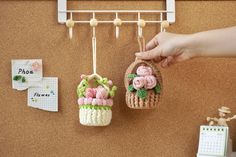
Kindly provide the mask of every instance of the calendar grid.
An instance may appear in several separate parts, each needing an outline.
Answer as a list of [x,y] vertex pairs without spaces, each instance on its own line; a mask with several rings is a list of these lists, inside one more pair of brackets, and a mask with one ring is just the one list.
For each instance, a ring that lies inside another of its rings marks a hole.
[[201,126],[200,131],[200,138],[199,143],[198,156],[203,155],[209,155],[214,156],[225,157],[227,150],[226,151],[227,146],[228,134],[228,127],[212,126]]

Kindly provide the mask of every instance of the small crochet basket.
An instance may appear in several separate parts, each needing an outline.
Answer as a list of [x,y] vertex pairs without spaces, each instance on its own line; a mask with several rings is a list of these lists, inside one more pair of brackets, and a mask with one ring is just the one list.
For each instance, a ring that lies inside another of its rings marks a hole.
[[[138,59],[137,59],[127,68],[124,79],[124,83],[126,88],[126,103],[129,108],[136,109],[151,109],[156,108],[160,101],[162,91],[163,87],[161,74],[157,67],[156,66],[152,61],[146,61]],[[140,39],[138,39],[140,48],[140,51],[144,51],[145,43],[144,38],[143,41],[143,45],[141,45]]]
[[82,80],[78,86],[77,89],[78,100],[79,110],[79,118],[80,122],[82,125],[91,126],[106,126],[110,124],[112,118],[112,114],[113,98],[117,89],[117,87],[112,85],[112,81],[107,79],[108,78],[103,78],[96,74],[95,74],[87,76],[83,75],[81,76]]

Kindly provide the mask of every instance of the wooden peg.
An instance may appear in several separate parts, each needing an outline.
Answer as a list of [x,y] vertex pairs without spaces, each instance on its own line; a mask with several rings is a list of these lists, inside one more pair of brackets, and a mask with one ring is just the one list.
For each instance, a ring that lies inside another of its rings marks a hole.
[[74,27],[75,22],[73,20],[69,19],[66,21],[66,25],[69,29],[70,28]]
[[73,28],[75,23],[72,19],[68,19],[66,22],[66,25],[69,29],[69,38],[72,39],[73,32]]
[[113,23],[116,27],[116,38],[120,37],[119,36],[119,26],[123,25],[122,24],[122,20],[116,17],[116,19],[114,19]]
[[113,25],[114,24],[116,26],[121,26],[122,24],[122,20],[118,18],[114,19]]
[[167,21],[162,21],[161,23],[161,27],[164,29],[168,28],[169,26],[169,22]]
[[146,24],[145,20],[141,19],[139,19],[137,25],[138,23],[138,26],[142,28],[146,26]]
[[93,18],[90,20],[90,26],[95,27],[99,24],[98,23],[97,19]]

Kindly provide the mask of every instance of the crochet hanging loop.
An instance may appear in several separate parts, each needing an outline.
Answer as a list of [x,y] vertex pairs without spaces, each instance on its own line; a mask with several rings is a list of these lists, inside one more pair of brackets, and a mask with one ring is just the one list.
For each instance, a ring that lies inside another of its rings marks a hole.
[[93,59],[93,74],[97,74],[96,69],[96,40],[95,27],[93,27],[93,31],[92,44]]
[[[144,52],[145,50],[145,45],[146,47],[145,42],[145,38],[143,36],[139,36],[137,37],[139,48],[139,49],[140,52]],[[138,60],[137,56],[135,60]]]
[[140,52],[144,52],[145,50],[145,38],[142,36],[138,36],[138,41]]

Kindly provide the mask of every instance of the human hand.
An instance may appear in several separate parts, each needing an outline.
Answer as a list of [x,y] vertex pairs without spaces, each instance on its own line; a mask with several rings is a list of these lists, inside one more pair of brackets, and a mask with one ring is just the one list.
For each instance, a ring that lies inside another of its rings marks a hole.
[[232,119],[236,119],[236,115],[235,114],[232,118]]
[[236,43],[235,45],[236,37],[236,26],[222,29],[219,29],[196,33],[187,35],[177,34],[162,32],[155,36],[146,46],[146,52],[142,52],[136,53],[136,57],[141,59],[148,60],[153,60],[161,63],[162,67],[167,67],[172,64],[179,62],[184,61],[197,56],[210,57],[236,57]]
[[183,61],[187,60],[197,55],[190,50],[192,49],[188,47],[189,40],[191,35],[185,35],[169,33],[165,32],[160,32],[162,33],[157,34],[152,40],[147,43],[145,52],[139,52],[135,54],[137,58],[147,60],[153,60],[157,62],[160,62],[162,67],[167,67],[172,64]]

